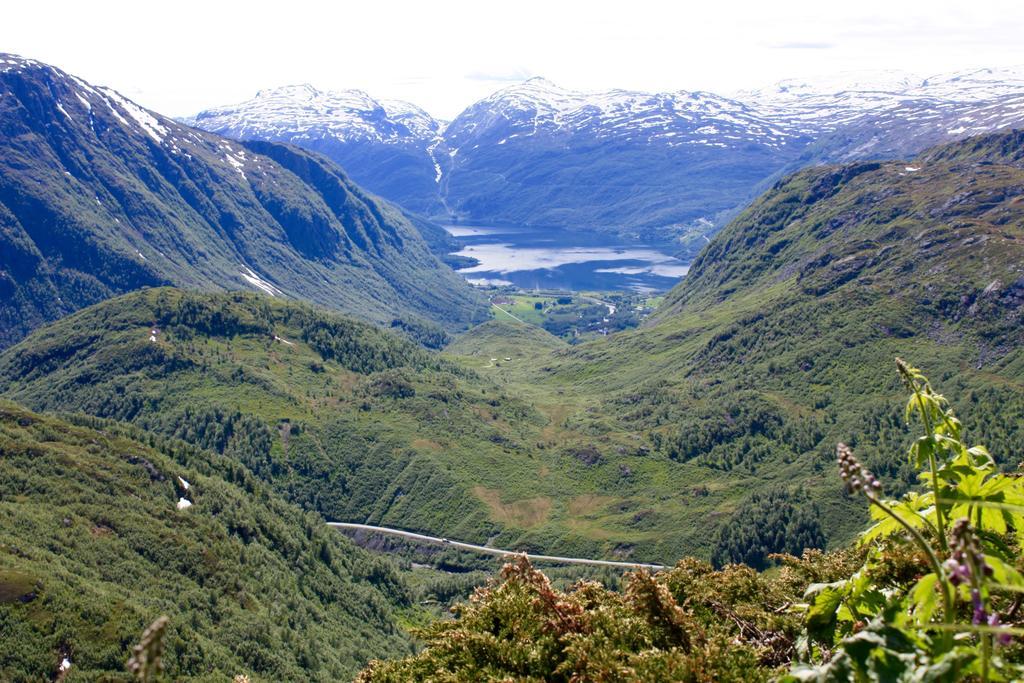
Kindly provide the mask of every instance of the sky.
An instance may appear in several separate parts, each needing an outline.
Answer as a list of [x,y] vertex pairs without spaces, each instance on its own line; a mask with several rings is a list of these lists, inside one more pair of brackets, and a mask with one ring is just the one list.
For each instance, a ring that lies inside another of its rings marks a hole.
[[985,66],[1012,66],[1024,63],[1024,2],[997,0],[853,0],[669,1],[449,1],[359,0],[263,2],[223,0],[156,2],[146,0],[93,2],[36,0],[5,6],[0,31],[0,50],[48,62],[96,84],[111,86],[143,105],[166,115],[185,116],[209,107],[245,101],[262,88],[307,82],[321,89],[360,88],[379,98],[405,99],[420,105],[436,117],[450,119],[471,103],[500,88],[532,76],[543,76],[562,86],[582,90],[621,88],[652,91],[705,90],[725,95],[787,79],[875,69],[895,69],[923,76]]

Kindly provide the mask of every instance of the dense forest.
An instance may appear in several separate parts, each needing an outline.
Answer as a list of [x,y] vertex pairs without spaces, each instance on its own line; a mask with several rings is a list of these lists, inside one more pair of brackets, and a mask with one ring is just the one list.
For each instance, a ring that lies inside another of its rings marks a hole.
[[128,680],[124,665],[143,628],[162,614],[168,618],[162,646],[166,674],[171,679],[227,680],[243,672],[259,680],[337,680],[351,677],[370,657],[411,653],[413,644],[397,624],[397,615],[411,606],[412,592],[390,561],[368,553],[324,526],[322,519],[285,502],[242,465],[186,443],[113,422],[88,417],[67,421],[1,402],[0,407],[0,601],[0,679],[13,682],[49,679],[64,658],[70,662],[73,680]]

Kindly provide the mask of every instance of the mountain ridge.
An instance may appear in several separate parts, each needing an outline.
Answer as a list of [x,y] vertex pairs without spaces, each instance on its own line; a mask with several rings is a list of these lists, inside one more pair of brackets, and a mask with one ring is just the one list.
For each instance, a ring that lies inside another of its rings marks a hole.
[[240,143],[183,125],[142,108],[112,90],[95,87],[52,66],[8,55],[0,57],[0,257],[1,326],[0,344],[10,344],[34,326],[114,294],[142,287],[169,284],[204,289],[258,289],[272,295],[305,298],[383,323],[402,316],[431,317],[444,324],[458,326],[478,316],[482,302],[466,283],[431,255],[417,230],[399,211],[356,186],[334,163],[298,148],[259,142]]
[[[573,91],[539,77],[505,87],[471,105],[446,125],[434,119],[429,135],[403,139],[401,147],[413,150],[401,158],[401,173],[416,178],[416,183],[371,177],[367,164],[398,163],[394,143],[372,150],[360,144],[358,154],[327,126],[290,137],[293,142],[332,154],[360,180],[386,197],[438,219],[611,230],[650,241],[678,241],[693,256],[692,235],[709,233],[708,224],[721,224],[767,184],[805,165],[871,158],[903,158],[940,143],[1024,123],[1024,68],[980,69],[928,77],[861,74],[861,83],[847,88],[842,75],[823,80],[793,79],[765,88],[723,95],[698,91],[643,92],[620,89],[592,92]],[[218,116],[224,110],[247,122],[246,136],[277,138],[288,125],[252,101],[231,107],[208,110],[191,120],[212,130],[237,131],[239,126]],[[873,78],[888,82],[872,86]]]

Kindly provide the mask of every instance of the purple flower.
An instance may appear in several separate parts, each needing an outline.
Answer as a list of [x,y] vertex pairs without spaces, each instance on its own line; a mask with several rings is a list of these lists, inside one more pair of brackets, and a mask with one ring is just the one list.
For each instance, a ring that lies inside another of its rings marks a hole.
[[973,614],[972,623],[975,625],[981,625],[987,623],[988,617],[984,608],[979,589],[972,589],[971,594],[973,609]]
[[879,493],[881,489],[881,484],[874,476],[854,455],[852,449],[840,442],[837,446],[837,459],[841,478],[845,482],[848,492],[860,492]]
[[[996,635],[996,642],[1000,645],[1004,646],[1009,645],[1012,641],[1012,637],[1010,633],[1003,632]],[[987,624],[991,627],[999,627],[1001,624],[999,615],[997,613],[993,613],[988,617]]]
[[961,562],[954,558],[949,558],[944,562],[943,566],[947,573],[950,581],[954,586],[958,586],[969,581],[970,577],[970,565]]

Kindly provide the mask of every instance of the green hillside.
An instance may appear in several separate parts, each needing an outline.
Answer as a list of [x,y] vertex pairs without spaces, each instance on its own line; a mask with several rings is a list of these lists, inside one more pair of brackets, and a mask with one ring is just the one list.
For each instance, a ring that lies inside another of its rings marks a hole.
[[111,90],[94,86],[46,64],[4,55],[8,63],[0,74],[0,346],[6,347],[37,326],[117,294],[148,286],[171,285],[208,291],[247,290],[310,301],[386,325],[394,318],[424,318],[453,329],[486,317],[486,304],[464,281],[434,256],[414,225],[398,209],[363,191],[329,160],[294,147],[268,143],[241,143],[191,128],[144,109]]
[[[7,681],[51,680],[64,657],[72,663],[68,680],[129,680],[124,665],[144,628],[161,614],[170,617],[164,660],[170,680],[229,681],[239,673],[258,681],[305,680],[333,681],[348,679],[372,657],[411,653],[411,644],[396,624],[396,611],[409,604],[408,591],[391,564],[364,551],[322,525],[322,519],[290,505],[240,465],[181,443],[93,419],[69,421],[33,413],[9,402],[0,402],[0,642],[0,679]],[[178,510],[182,496],[193,504]]]
[[[565,420],[566,396],[516,397],[492,378],[363,323],[298,304],[248,294],[191,294],[171,289],[151,289],[107,301],[43,328],[0,355],[0,392],[37,410],[81,412],[130,422],[216,450],[241,461],[297,503],[340,521],[364,521],[534,549],[566,548],[583,553],[673,557],[680,552],[680,533],[662,535],[647,520],[639,528],[629,525],[637,510],[615,507],[617,499],[601,493],[618,484],[656,503],[643,482],[662,466],[638,453],[633,436],[584,433]],[[543,343],[562,345],[547,335]]]
[[493,321],[460,336],[440,356],[363,324],[294,303],[249,295],[199,295],[162,288],[120,297],[49,325],[0,355],[0,392],[35,409],[83,412],[123,420],[217,450],[244,463],[293,501],[337,520],[384,524],[508,547],[666,562],[685,555],[763,563],[767,552],[787,548],[772,541],[751,556],[735,540],[778,538],[776,526],[797,518],[801,537],[842,546],[865,521],[830,473],[835,442],[849,442],[888,485],[903,492],[918,483],[912,468],[882,454],[903,449],[908,441],[898,383],[889,370],[894,356],[914,357],[956,397],[956,408],[1006,468],[1016,465],[1024,443],[1015,421],[1024,405],[1019,345],[1024,227],[1019,191],[1024,175],[1013,153],[1022,143],[1011,133],[937,149],[912,162],[816,168],[794,175],[768,192],[717,237],[648,325],[573,348],[530,326]]
[[[1024,670],[1019,609],[1024,588],[1020,547],[1024,516],[1024,478],[999,472],[985,446],[966,440],[962,422],[921,371],[898,359],[894,368],[908,395],[908,417],[921,432],[907,452],[923,482],[919,490],[895,499],[848,445],[837,443],[835,476],[846,484],[846,494],[871,510],[872,523],[850,547],[829,553],[806,549],[807,541],[771,558],[783,565],[776,571],[759,573],[745,564],[729,563],[716,572],[710,564],[687,558],[653,576],[644,569],[625,574],[617,591],[593,581],[580,581],[564,591],[522,557],[505,565],[498,578],[452,609],[455,619],[438,620],[414,633],[427,644],[416,655],[397,661],[374,661],[356,678],[359,683],[452,680],[593,681],[843,683],[857,682],[947,683],[1021,680]],[[758,508],[768,515],[782,515],[786,528],[774,527],[788,543],[798,541],[806,530],[787,528],[797,520],[787,501],[772,493],[756,497]]]
[[957,397],[957,407],[973,426],[972,436],[989,444],[1005,466],[1014,467],[1024,449],[1024,439],[1015,422],[1024,404],[1024,358],[1021,354],[1024,302],[1024,166],[1021,161],[1024,134],[1018,132],[979,138],[931,150],[913,161],[809,169],[783,180],[744,212],[711,242],[646,327],[550,357],[545,367],[517,376],[522,385],[606,395],[589,420],[601,428],[648,434],[653,450],[679,463],[692,463],[726,481],[740,472],[752,477],[756,487],[799,484],[823,504],[823,521],[833,542],[845,540],[856,526],[856,516],[844,511],[837,487],[821,474],[838,439],[860,445],[862,456],[901,487],[916,484],[907,467],[874,459],[906,440],[896,382],[888,372],[893,356],[915,357]]

